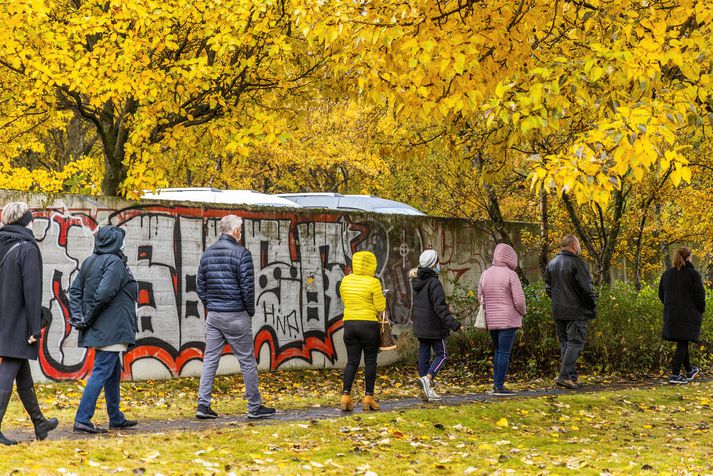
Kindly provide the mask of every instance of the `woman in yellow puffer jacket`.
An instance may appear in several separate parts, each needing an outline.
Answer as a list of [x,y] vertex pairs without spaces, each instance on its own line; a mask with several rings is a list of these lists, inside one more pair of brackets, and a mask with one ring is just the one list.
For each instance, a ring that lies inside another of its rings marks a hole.
[[354,254],[352,258],[352,273],[344,277],[340,286],[340,293],[344,306],[343,320],[344,324],[343,338],[347,352],[347,361],[343,376],[343,394],[339,407],[345,412],[353,409],[351,390],[363,353],[365,365],[365,395],[362,404],[364,410],[379,410],[379,406],[373,397],[377,370],[377,359],[380,341],[380,327],[377,315],[386,309],[386,301],[383,294],[381,283],[375,276],[378,261],[372,252],[362,251]]

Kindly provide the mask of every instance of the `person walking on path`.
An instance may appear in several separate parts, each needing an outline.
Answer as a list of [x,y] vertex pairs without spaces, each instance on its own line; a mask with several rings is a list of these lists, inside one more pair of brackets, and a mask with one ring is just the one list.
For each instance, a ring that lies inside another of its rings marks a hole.
[[424,401],[431,401],[440,400],[440,396],[434,390],[436,374],[442,369],[447,359],[446,344],[445,340],[451,331],[458,331],[461,327],[461,323],[454,318],[449,309],[446,299],[444,289],[438,277],[440,270],[437,253],[433,250],[426,250],[419,256],[419,267],[410,272],[414,294],[413,298],[412,311],[413,335],[419,339],[419,350],[418,365],[419,377],[418,381]]
[[120,409],[120,386],[122,366],[122,354],[135,344],[136,333],[138,332],[136,308],[138,293],[138,285],[127,264],[127,259],[124,253],[125,230],[114,226],[103,226],[96,235],[94,253],[84,261],[69,290],[70,310],[73,325],[79,329],[78,346],[95,349],[93,370],[84,390],[75,416],[74,431],[93,434],[106,433],[107,429],[96,426],[91,421],[94,415],[99,394],[104,391],[110,429],[123,429],[137,426],[137,421],[127,419]]
[[560,344],[561,368],[556,384],[569,389],[577,389],[577,377],[576,362],[585,344],[587,331],[587,322],[596,317],[596,306],[595,295],[590,274],[584,261],[579,255],[581,251],[579,240],[573,235],[565,235],[562,240],[560,253],[549,262],[546,269],[545,278],[546,291],[552,302],[552,316],[555,321]]
[[226,342],[231,348],[233,353],[238,360],[244,381],[248,403],[248,419],[257,419],[275,416],[276,410],[263,405],[258,385],[258,372],[256,359],[254,353],[254,340],[252,328],[252,318],[255,313],[254,269],[251,253],[239,244],[241,237],[242,219],[235,215],[227,215],[220,220],[219,225],[220,236],[216,242],[205,250],[201,258],[197,275],[197,293],[207,311],[205,326],[205,349],[199,389],[196,417],[200,419],[214,419],[219,415],[211,409],[211,401],[214,379]]
[[[701,277],[691,262],[692,254],[689,248],[683,247],[678,250],[674,259],[673,267],[664,272],[659,284],[659,297],[664,306],[663,340],[676,342],[676,349],[672,361],[672,373],[669,380],[670,384],[685,384],[692,380],[699,373],[699,369],[691,365],[689,353],[689,342],[700,342],[701,335],[702,315],[705,311],[705,291]],[[680,373],[683,366],[686,374]]]
[[380,280],[376,278],[377,260],[375,255],[368,251],[361,251],[354,254],[352,258],[352,273],[344,277],[340,285],[340,295],[344,305],[343,322],[343,338],[347,353],[347,362],[343,374],[343,389],[340,405],[341,411],[349,411],[353,410],[352,387],[363,354],[365,369],[365,395],[362,401],[363,410],[379,410],[380,406],[374,397],[375,385],[377,374],[377,360],[380,343],[380,326],[377,316],[387,308]]
[[511,246],[501,243],[496,246],[493,257],[492,266],[481,274],[478,289],[478,299],[481,306],[485,306],[486,325],[494,344],[494,378],[493,395],[510,396],[515,394],[504,386],[511,353],[518,329],[522,327],[523,316],[526,312],[526,301],[522,285],[516,272],[518,261],[517,253]]
[[[33,217],[26,203],[19,202],[10,202],[2,210],[0,234],[0,426],[3,420],[11,397],[14,381],[16,382],[17,392],[33,424],[37,440],[43,440],[59,425],[56,418],[46,419],[41,411],[34,388],[29,362],[38,358],[41,329],[42,275],[42,257],[30,227]],[[0,445],[15,445],[18,441],[10,440],[0,433]]]

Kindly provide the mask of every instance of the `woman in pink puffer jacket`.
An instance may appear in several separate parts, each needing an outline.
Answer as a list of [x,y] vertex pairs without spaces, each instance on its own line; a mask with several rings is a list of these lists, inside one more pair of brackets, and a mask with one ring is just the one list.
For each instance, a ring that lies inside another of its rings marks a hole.
[[478,301],[485,306],[486,322],[487,328],[491,335],[494,345],[494,383],[493,394],[507,396],[515,394],[504,386],[506,376],[509,364],[510,356],[518,329],[522,327],[522,318],[526,312],[526,301],[522,286],[518,276],[515,271],[518,263],[517,254],[513,248],[506,244],[498,244],[495,249],[492,266],[481,274],[478,290]]

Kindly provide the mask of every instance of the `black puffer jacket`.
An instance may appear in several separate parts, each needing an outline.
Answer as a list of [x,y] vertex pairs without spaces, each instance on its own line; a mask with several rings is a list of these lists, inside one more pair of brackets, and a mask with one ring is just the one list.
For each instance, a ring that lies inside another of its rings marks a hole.
[[251,316],[255,314],[254,291],[254,271],[251,253],[246,249],[237,243],[234,237],[224,234],[214,244],[207,248],[201,258],[197,276],[197,292],[200,299],[209,311],[222,312],[241,312],[246,311]]
[[596,318],[596,303],[591,276],[582,258],[568,251],[563,250],[548,263],[545,275],[546,292],[552,301],[552,316],[554,320],[563,320],[567,321],[578,320],[588,320]]
[[82,347],[102,347],[117,344],[135,345],[137,329],[136,305],[138,296],[138,285],[125,263],[125,255],[120,251],[125,234],[123,229],[112,226],[105,226],[100,229],[95,238],[95,247],[94,254],[87,258],[82,265],[80,271],[69,289],[70,311],[74,317],[82,316],[92,324],[87,329],[80,331],[78,344]]
[[681,340],[699,342],[701,337],[702,315],[705,311],[705,291],[701,277],[694,267],[690,262],[686,262],[683,269],[671,268],[664,272],[659,285],[659,297],[664,306],[663,339],[672,341]]
[[412,317],[414,337],[428,339],[441,339],[447,337],[450,330],[457,331],[461,326],[460,322],[455,319],[451,313],[447,304],[443,287],[436,273],[431,269],[419,267],[416,276],[412,280],[412,285],[414,292]]
[[[41,328],[42,274],[42,259],[32,231],[20,225],[7,225],[0,229],[0,260],[7,255],[7,258],[0,273],[0,357],[37,360],[40,344],[28,344],[29,337],[34,336],[39,340]],[[8,254],[15,244],[20,245]]]

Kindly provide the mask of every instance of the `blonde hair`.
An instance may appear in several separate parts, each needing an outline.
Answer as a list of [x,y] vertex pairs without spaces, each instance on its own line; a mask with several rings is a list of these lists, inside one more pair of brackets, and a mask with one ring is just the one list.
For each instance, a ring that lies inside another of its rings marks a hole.
[[692,254],[689,248],[685,247],[681,247],[677,252],[674,258],[673,265],[680,271],[684,266],[686,261]]
[[561,240],[560,245],[561,248],[565,248],[574,245],[578,240],[576,236],[572,234],[568,234],[563,236]]
[[29,209],[29,207],[26,203],[22,202],[9,202],[2,210],[2,216],[0,221],[3,225],[7,225],[12,224],[18,222]]
[[238,228],[242,228],[243,220],[239,217],[235,215],[227,215],[220,220],[219,225],[219,230],[221,234],[232,234],[234,230]]

